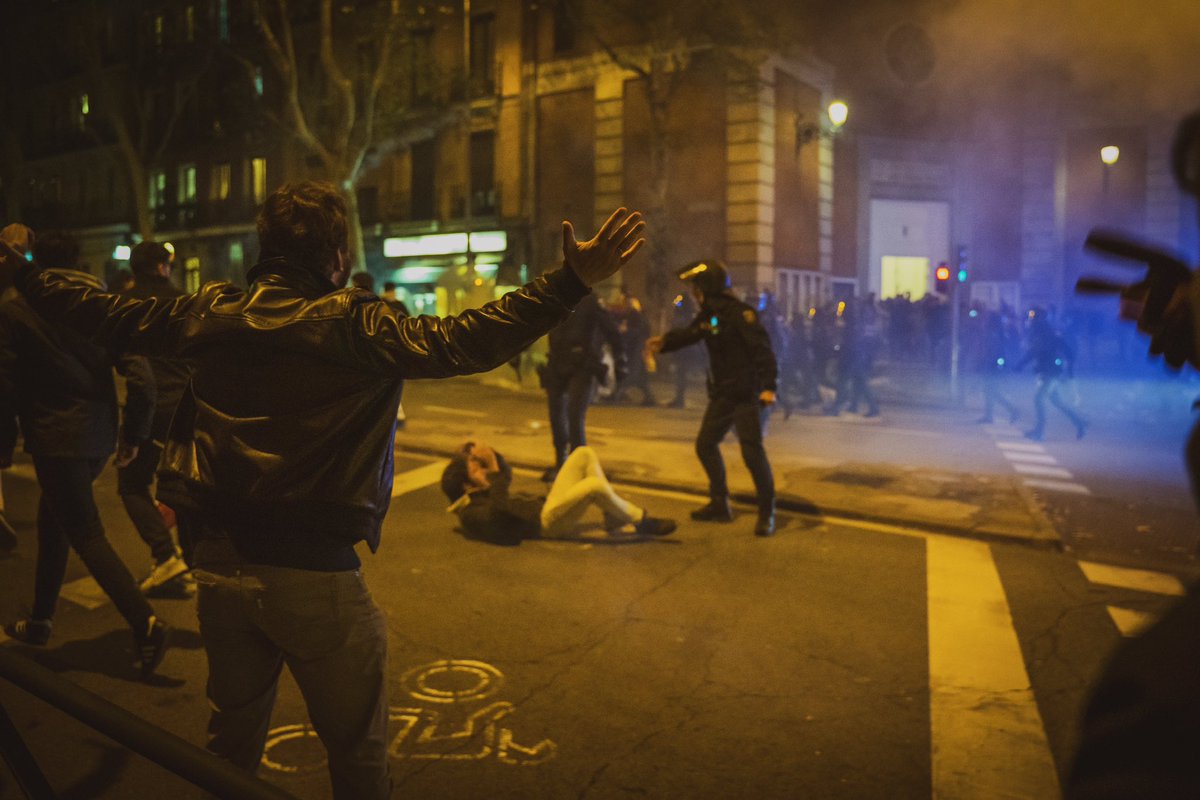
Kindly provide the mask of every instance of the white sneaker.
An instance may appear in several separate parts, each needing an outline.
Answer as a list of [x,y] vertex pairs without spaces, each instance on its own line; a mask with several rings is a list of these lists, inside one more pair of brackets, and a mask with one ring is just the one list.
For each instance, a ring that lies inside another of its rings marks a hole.
[[175,554],[168,559],[156,565],[151,572],[140,584],[141,592],[147,592],[188,571],[189,567],[179,554]]

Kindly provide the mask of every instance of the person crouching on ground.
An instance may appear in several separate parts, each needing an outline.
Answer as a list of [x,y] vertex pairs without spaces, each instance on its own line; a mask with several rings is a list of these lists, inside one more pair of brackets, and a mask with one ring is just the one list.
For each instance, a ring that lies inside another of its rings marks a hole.
[[452,458],[443,472],[440,486],[452,504],[448,510],[456,513],[467,536],[499,544],[515,545],[526,538],[569,536],[588,508],[595,506],[603,511],[605,528],[612,533],[622,533],[629,525],[636,536],[662,536],[672,533],[677,526],[673,520],[649,516],[647,511],[618,495],[604,474],[595,451],[591,447],[581,446],[572,451],[559,470],[546,499],[511,491],[512,470],[503,457],[487,444],[480,442],[466,442]]

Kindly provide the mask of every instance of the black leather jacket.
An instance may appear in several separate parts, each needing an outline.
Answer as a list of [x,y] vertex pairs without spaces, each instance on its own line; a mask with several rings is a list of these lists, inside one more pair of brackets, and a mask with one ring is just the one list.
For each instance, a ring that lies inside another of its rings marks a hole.
[[192,296],[135,300],[101,292],[48,273],[36,273],[20,281],[31,304],[48,317],[57,318],[115,348],[153,357],[170,355],[188,360],[195,368],[171,426],[159,472],[160,495],[167,503],[234,521],[265,520],[274,537],[291,526],[345,547],[365,538],[373,552],[378,546],[380,526],[390,502],[393,474],[393,434],[402,380],[471,374],[499,367],[560,322],[589,291],[567,267],[541,277],[497,300],[451,318],[403,317],[376,296],[360,289],[336,289],[328,279],[273,258],[249,270],[249,290],[224,282],[208,283]]
[[[128,444],[139,444],[149,436],[155,401],[153,378],[145,358],[117,358],[107,349],[69,329],[48,323],[11,287],[0,298],[0,453],[11,454],[16,444],[19,423],[25,450],[34,456],[81,459],[102,459],[113,453],[119,434]],[[114,366],[125,376],[127,389],[123,423],[118,429],[118,405],[113,376]],[[55,271],[60,278],[88,282],[98,291],[102,284],[88,273]]]

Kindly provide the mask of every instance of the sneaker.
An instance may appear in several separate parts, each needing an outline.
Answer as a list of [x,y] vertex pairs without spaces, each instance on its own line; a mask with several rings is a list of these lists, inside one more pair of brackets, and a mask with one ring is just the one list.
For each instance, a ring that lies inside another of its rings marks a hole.
[[52,631],[52,620],[23,619],[4,625],[4,632],[12,639],[31,645],[42,646],[47,643]]
[[195,596],[197,590],[194,576],[188,571],[158,586],[144,592],[146,597],[156,599],[167,599],[186,600]]
[[140,584],[140,590],[144,593],[151,591],[184,573],[188,571],[189,567],[178,552],[155,566],[150,573]]
[[733,520],[733,514],[729,504],[728,500],[712,500],[706,505],[698,509],[692,511],[690,515],[693,520],[704,521],[729,522]]
[[776,528],[775,513],[768,512],[766,513],[760,513],[757,520],[754,532],[757,537],[769,537],[775,534]]
[[635,534],[642,536],[664,536],[674,532],[677,526],[674,520],[663,518],[658,518],[645,514],[642,519],[635,525]]
[[141,677],[145,679],[150,677],[162,661],[167,649],[170,629],[168,625],[152,615],[149,620],[146,633],[142,636],[135,636],[135,640]]

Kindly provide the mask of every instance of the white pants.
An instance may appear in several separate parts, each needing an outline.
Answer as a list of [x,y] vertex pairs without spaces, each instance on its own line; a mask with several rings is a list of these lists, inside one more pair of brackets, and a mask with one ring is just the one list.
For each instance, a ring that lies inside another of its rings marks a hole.
[[541,512],[542,534],[550,537],[568,535],[589,507],[598,506],[604,513],[607,521],[623,525],[640,521],[645,514],[644,510],[619,496],[606,478],[594,450],[586,445],[574,449],[560,468]]

